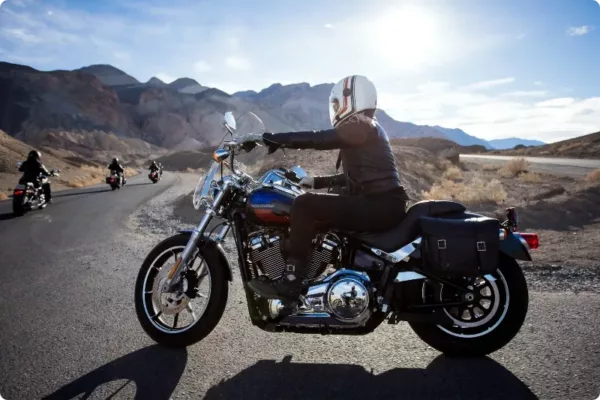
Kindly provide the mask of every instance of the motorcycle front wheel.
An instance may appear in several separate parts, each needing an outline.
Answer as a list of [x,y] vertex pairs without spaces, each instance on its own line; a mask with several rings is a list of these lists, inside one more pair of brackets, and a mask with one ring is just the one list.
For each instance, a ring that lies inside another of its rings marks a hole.
[[[459,307],[450,307],[442,310],[453,322],[453,326],[444,326],[413,322],[409,323],[414,332],[425,342],[434,348],[450,356],[466,357],[483,356],[498,350],[511,341],[518,332],[523,324],[528,310],[528,291],[526,281],[520,266],[514,259],[501,255],[499,259],[499,266],[495,273],[491,274],[492,278],[479,277],[473,280],[472,285],[475,289],[476,296],[472,304]],[[434,289],[424,284],[422,292],[423,297],[429,296],[440,301],[448,301],[454,294],[452,288],[438,287]]]
[[178,234],[159,243],[146,258],[138,274],[135,291],[136,314],[145,332],[156,342],[169,347],[186,347],[198,342],[208,335],[218,323],[226,306],[228,295],[228,284],[225,268],[216,252],[207,248],[198,248],[196,251],[184,278],[173,293],[168,293],[163,290],[169,272],[185,247],[189,238],[189,234]]

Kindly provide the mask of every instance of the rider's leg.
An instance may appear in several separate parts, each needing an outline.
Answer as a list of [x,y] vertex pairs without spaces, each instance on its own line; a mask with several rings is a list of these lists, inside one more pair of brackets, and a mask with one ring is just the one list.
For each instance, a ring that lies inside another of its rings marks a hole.
[[50,203],[52,199],[52,195],[50,185],[50,183],[44,183],[42,186],[44,193],[46,202]]
[[297,299],[301,288],[300,284],[308,261],[307,257],[311,249],[313,239],[318,229],[329,229],[333,228],[356,231],[377,231],[389,229],[399,223],[405,215],[406,203],[402,198],[389,194],[368,197],[362,196],[342,196],[327,194],[306,193],[296,198],[293,204],[291,212],[291,227],[290,248],[286,273],[279,281],[254,280],[249,283],[250,287],[263,297],[270,298]]

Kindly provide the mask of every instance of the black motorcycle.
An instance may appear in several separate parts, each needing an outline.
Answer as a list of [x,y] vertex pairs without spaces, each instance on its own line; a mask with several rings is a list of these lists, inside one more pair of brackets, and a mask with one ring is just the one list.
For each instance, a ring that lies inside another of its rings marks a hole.
[[[35,182],[18,183],[13,190],[13,198],[12,202],[13,208],[13,213],[18,216],[24,215],[25,213],[34,209],[42,209],[46,207],[48,203],[47,203],[43,189],[43,185],[48,184],[48,177],[40,174]],[[59,176],[60,169],[51,170],[50,176]]]
[[110,186],[113,191],[116,190],[120,189],[126,182],[126,181],[122,174],[115,171],[111,171],[109,176],[105,177],[105,182]]
[[149,173],[148,178],[154,183],[156,183],[160,180],[160,176],[159,171],[153,171]]
[[[221,244],[229,232],[233,232],[241,281],[245,288],[248,311],[253,325],[270,332],[357,335],[370,333],[386,320],[389,325],[407,321],[420,338],[433,347],[449,355],[474,356],[491,353],[506,345],[521,328],[528,309],[528,291],[525,279],[517,260],[531,260],[529,250],[539,247],[536,233],[518,233],[516,212],[509,208],[505,222],[468,212],[463,205],[452,201],[423,201],[412,204],[403,222],[387,232],[351,232],[335,230],[320,233],[314,238],[299,304],[293,307],[259,297],[246,286],[247,282],[260,276],[275,280],[284,274],[286,249],[289,235],[290,208],[295,197],[303,193],[298,183],[306,173],[300,168],[268,170],[258,181],[241,171],[235,157],[243,152],[242,146],[234,139],[226,142],[213,153],[214,164],[199,182],[193,197],[194,207],[205,211],[196,229],[182,231],[158,244],[145,259],[136,281],[135,302],[138,319],[149,336],[161,344],[178,347],[192,345],[207,336],[218,323],[226,306],[232,270]],[[226,113],[224,125],[233,137],[238,123],[231,113]]]

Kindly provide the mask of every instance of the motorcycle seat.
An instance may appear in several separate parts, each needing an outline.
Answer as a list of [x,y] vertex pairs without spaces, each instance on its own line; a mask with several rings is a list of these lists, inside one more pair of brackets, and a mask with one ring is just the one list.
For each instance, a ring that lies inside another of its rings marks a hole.
[[441,200],[424,200],[414,204],[408,209],[405,217],[398,225],[389,230],[380,232],[368,232],[352,233],[351,236],[368,246],[373,247],[388,252],[392,252],[407,244],[418,236],[419,232],[419,218],[429,216],[429,217],[447,214],[460,214],[466,211],[465,206],[457,202]]

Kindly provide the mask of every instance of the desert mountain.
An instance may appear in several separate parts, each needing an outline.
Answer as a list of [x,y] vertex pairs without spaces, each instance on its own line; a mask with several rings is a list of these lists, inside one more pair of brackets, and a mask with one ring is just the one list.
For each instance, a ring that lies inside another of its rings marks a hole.
[[529,156],[552,157],[579,158],[598,158],[600,155],[600,132],[594,133],[562,141],[533,147],[527,147],[502,151],[499,151],[498,154],[505,154]]
[[[191,78],[181,78],[167,84],[154,76],[145,84],[111,65],[94,65],[71,71],[39,71],[29,67],[0,62],[0,128],[31,143],[37,143],[50,137],[42,132],[47,130],[78,133],[97,132],[140,140],[159,147],[193,150],[218,143],[224,135],[220,116],[227,110],[239,114],[248,111],[256,112],[270,131],[289,131],[305,129],[320,129],[330,127],[327,104],[332,84],[310,85],[306,83],[287,85],[275,84],[258,92],[252,91],[238,92],[230,95],[215,88],[207,88]],[[434,137],[452,140],[461,145],[480,145],[491,149],[489,144],[458,129],[448,129],[436,126],[424,126],[395,120],[382,110],[378,110],[378,119],[391,138],[407,138]],[[82,142],[78,139],[74,142],[78,145]]]
[[542,146],[546,144],[542,141],[536,140],[531,140],[516,138],[507,138],[505,139],[500,139],[490,140],[489,142],[492,148],[500,150],[511,149],[518,145],[525,146]]

